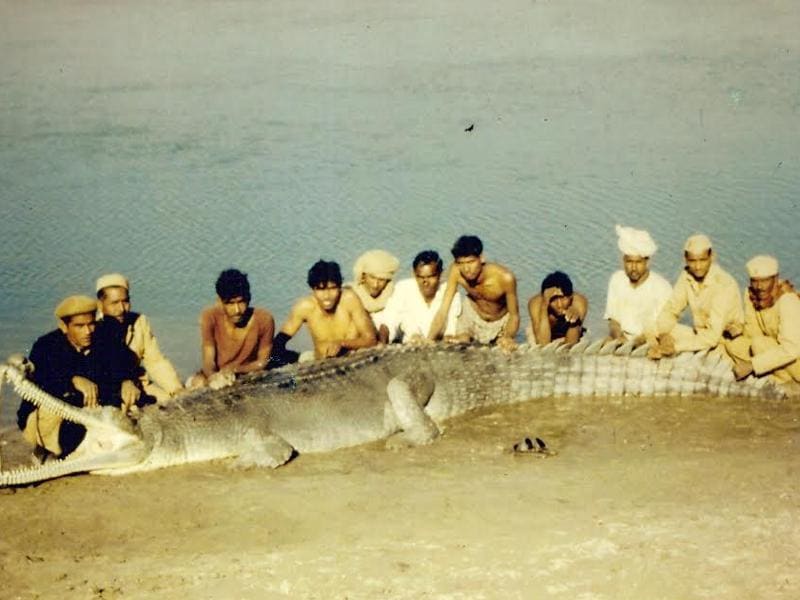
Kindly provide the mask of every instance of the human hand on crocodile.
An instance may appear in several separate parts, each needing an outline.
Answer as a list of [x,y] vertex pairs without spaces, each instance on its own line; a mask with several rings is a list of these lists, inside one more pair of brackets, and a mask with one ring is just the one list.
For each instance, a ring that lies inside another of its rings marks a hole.
[[88,379],[80,376],[73,376],[71,381],[76,390],[83,395],[83,404],[87,407],[93,408],[98,406],[98,386]]
[[663,356],[660,347],[657,342],[649,346],[647,353],[647,358],[654,360],[660,360]]
[[743,360],[733,356],[734,362],[734,375],[737,381],[744,379],[754,372],[752,362]]
[[331,358],[339,356],[342,350],[342,343],[334,341],[332,342],[321,342],[319,348],[319,353],[322,358]]
[[121,385],[120,393],[122,402],[121,405],[122,412],[126,412],[133,406],[134,406],[141,396],[141,391],[132,380],[124,380]]
[[725,328],[724,332],[729,339],[733,339],[743,334],[743,327],[741,323],[731,323]]
[[674,339],[669,333],[660,335],[658,338],[659,347],[663,357],[670,357],[676,354],[675,341]]
[[447,336],[443,337],[443,341],[454,344],[459,344],[468,343],[472,341],[471,336],[467,333],[462,333],[464,334],[459,334]]
[[514,339],[506,335],[501,335],[497,340],[497,346],[505,353],[511,353],[518,347]]
[[208,379],[208,387],[214,390],[218,390],[231,385],[235,382],[235,374],[229,370],[222,370],[212,374]]
[[420,334],[415,334],[410,336],[406,343],[412,346],[418,347],[432,345],[436,342]]

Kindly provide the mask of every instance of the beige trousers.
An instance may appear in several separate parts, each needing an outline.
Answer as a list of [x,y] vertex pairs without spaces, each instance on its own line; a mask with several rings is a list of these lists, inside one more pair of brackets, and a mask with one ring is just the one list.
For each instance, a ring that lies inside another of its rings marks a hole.
[[37,408],[28,416],[25,427],[23,431],[23,437],[30,443],[35,446],[39,446],[44,448],[55,455],[60,456],[62,452],[59,442],[59,434],[62,418],[51,413]]
[[[749,338],[741,336],[730,343],[735,346],[733,355],[744,360],[750,361],[751,357],[770,350],[778,346],[778,342],[774,338],[766,337]],[[800,382],[800,359],[795,361],[783,367],[774,370],[768,374],[779,383]]]

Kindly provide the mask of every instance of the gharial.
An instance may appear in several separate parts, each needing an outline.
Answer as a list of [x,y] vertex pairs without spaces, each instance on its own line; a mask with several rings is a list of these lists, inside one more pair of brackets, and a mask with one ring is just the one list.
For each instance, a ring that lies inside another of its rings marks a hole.
[[145,407],[135,418],[124,415],[117,408],[77,409],[46,393],[26,379],[21,368],[8,363],[0,368],[0,378],[9,381],[22,398],[87,428],[85,439],[70,456],[41,465],[0,472],[0,486],[22,485],[78,472],[121,474],[201,461],[235,457],[243,464],[276,467],[290,460],[295,453],[323,452],[396,436],[412,444],[425,444],[438,437],[442,421],[480,407],[562,395],[590,396],[729,395],[781,398],[797,395],[796,388],[782,387],[766,379],[734,380],[729,364],[718,356],[706,353],[685,354],[655,362],[646,358],[646,345],[635,349],[629,344],[584,341],[569,348],[555,343],[542,347],[521,346],[510,354],[485,346],[439,345],[422,347],[388,346],[361,351],[349,356],[246,376],[230,387],[214,391],[206,389],[181,396],[170,405]]

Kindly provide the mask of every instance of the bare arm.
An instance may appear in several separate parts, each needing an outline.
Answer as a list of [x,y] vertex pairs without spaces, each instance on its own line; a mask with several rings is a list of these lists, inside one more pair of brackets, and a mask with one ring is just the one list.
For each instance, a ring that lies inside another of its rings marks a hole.
[[619,322],[612,318],[608,319],[609,335],[610,339],[624,339],[625,335],[623,331]]
[[528,304],[528,308],[535,340],[537,344],[545,344],[551,342],[551,330],[547,313],[547,307],[548,303],[541,294],[531,297]]
[[280,332],[291,338],[298,332],[306,320],[308,312],[308,298],[302,298],[292,307],[286,321],[281,328]]
[[588,312],[588,301],[586,297],[581,294],[575,293],[573,299],[570,309],[577,320],[567,330],[564,341],[568,344],[573,344],[578,342],[582,334],[583,327],[582,325]]
[[506,304],[509,317],[503,333],[503,337],[513,340],[519,329],[520,322],[519,305],[517,293],[517,284],[515,276],[509,271],[503,280],[506,296]]
[[274,332],[275,328],[274,319],[271,314],[267,313],[267,318],[263,324],[255,324],[264,329],[260,333],[259,343],[255,360],[243,363],[235,368],[235,373],[240,374],[266,369],[272,349]]
[[428,338],[435,341],[441,339],[444,332],[450,307],[457,292],[459,274],[455,264],[451,264],[448,270],[446,287],[442,303],[433,320],[428,334]]
[[200,321],[201,338],[202,342],[201,348],[202,358],[202,371],[205,376],[209,377],[217,370],[216,365],[216,348],[213,335],[213,324],[211,320],[211,315],[208,311],[201,314]]

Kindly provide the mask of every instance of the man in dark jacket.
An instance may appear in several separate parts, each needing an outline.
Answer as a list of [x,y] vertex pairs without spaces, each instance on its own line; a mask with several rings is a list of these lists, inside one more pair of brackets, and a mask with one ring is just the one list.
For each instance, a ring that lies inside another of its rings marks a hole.
[[[62,301],[55,310],[59,328],[35,340],[29,357],[35,368],[30,378],[44,391],[77,407],[116,406],[126,410],[135,404],[151,403],[153,399],[143,395],[138,385],[140,371],[136,357],[122,342],[109,336],[95,340],[95,325],[96,301],[88,296],[71,296]],[[25,438],[36,446],[35,455],[40,457],[44,455],[43,449],[57,456],[65,456],[74,450],[82,441],[85,431],[82,426],[69,422],[36,407],[24,400],[17,411],[18,424]]]

